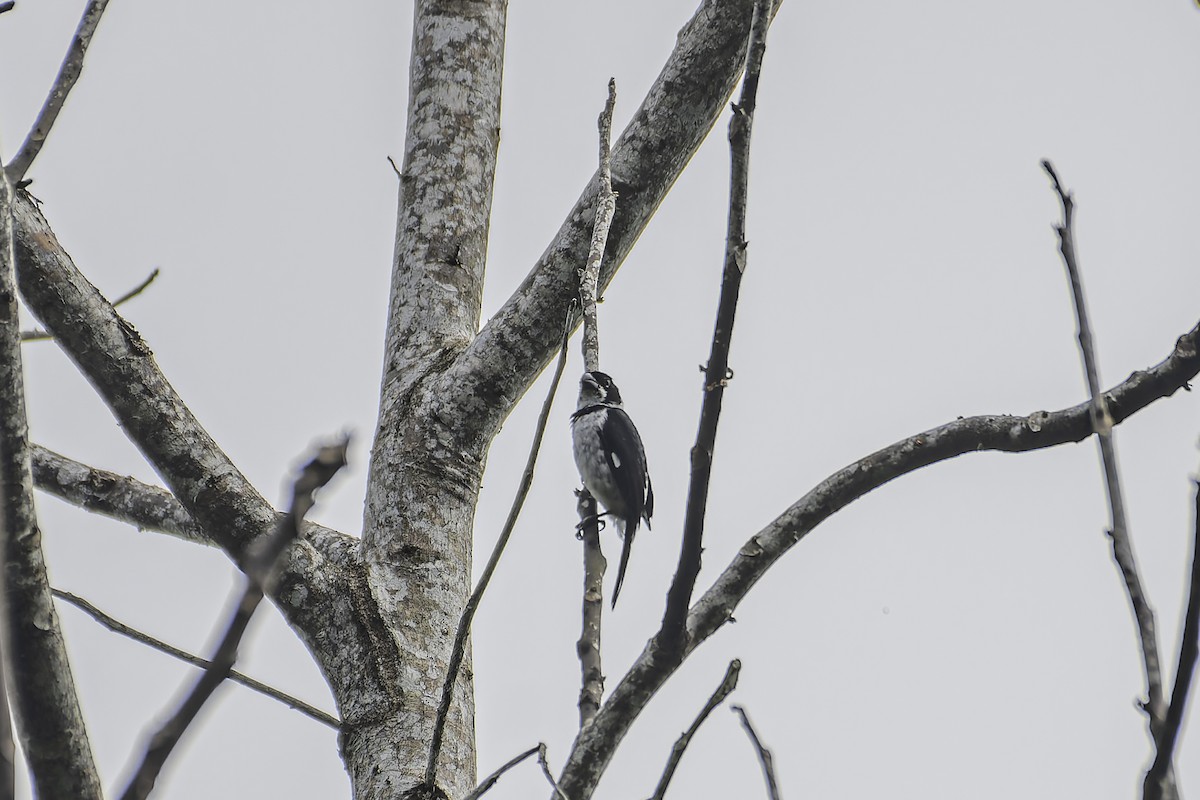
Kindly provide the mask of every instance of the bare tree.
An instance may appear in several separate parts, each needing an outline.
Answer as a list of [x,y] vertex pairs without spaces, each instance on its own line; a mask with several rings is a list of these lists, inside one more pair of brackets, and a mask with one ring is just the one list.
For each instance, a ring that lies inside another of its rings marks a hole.
[[[507,4],[501,0],[465,4],[433,0],[416,2],[406,144],[398,169],[399,201],[379,412],[373,443],[361,538],[307,523],[281,558],[278,578],[250,586],[267,592],[317,662],[337,702],[341,752],[356,798],[476,797],[493,785],[502,771],[537,753],[555,797],[590,798],[626,734],[652,697],[707,639],[727,624],[751,588],[785,553],[828,517],[884,483],[939,461],[982,450],[1027,452],[1102,435],[1158,399],[1172,395],[1200,372],[1200,325],[1184,332],[1166,358],[1105,391],[1093,384],[1091,401],[1056,411],[960,418],[905,438],[830,475],[757,532],[740,531],[745,543],[712,584],[695,597],[703,543],[706,498],[740,277],[746,268],[746,169],[758,74],[776,1],[705,0],[679,35],[675,49],[625,129],[598,170],[525,280],[484,325],[481,313],[497,149]],[[659,631],[604,697],[596,628],[588,707],[560,775],[551,774],[544,746],[526,751],[484,782],[477,783],[472,679],[467,633],[484,584],[472,595],[471,564],[476,508],[489,446],[521,397],[564,345],[563,330],[588,315],[734,92],[744,70],[746,82],[733,111],[734,170],[721,306],[704,379],[704,412],[692,459],[692,479],[680,558]],[[255,489],[163,375],[146,340],[83,275],[22,183],[79,73],[105,3],[89,3],[58,81],[26,142],[9,163],[3,200],[4,300],[2,474],[6,571],[5,651],[18,731],[40,797],[100,797],[101,791],[52,606],[31,498],[34,487],[132,524],[218,547],[253,578],[260,567],[256,554],[284,518],[296,525],[304,513],[282,515]],[[12,270],[22,298],[48,334],[76,364],[165,483],[166,491],[73,461],[27,441]],[[1155,776],[1168,769],[1175,733],[1162,733],[1167,713],[1161,689],[1152,699],[1153,734],[1165,754]],[[578,311],[582,268],[599,227],[608,235],[592,259],[597,285]],[[769,753],[742,713],[775,797],[779,795]],[[606,189],[616,191],[616,208],[600,226],[595,219]],[[226,650],[212,661],[228,672],[233,656]],[[731,688],[712,699],[695,726]]]

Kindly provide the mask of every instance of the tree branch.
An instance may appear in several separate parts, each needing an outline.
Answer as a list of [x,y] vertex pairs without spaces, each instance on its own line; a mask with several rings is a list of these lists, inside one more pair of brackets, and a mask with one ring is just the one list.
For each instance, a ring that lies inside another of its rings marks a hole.
[[200,528],[179,501],[168,491],[126,476],[89,466],[33,443],[31,447],[33,479],[36,487],[60,499],[89,511],[133,525],[140,529],[162,532],[190,542],[212,546],[216,544]]
[[216,688],[227,678],[236,659],[238,646],[254,613],[275,576],[277,562],[285,549],[300,536],[300,523],[315,502],[315,495],[346,463],[347,438],[338,443],[321,447],[316,455],[303,469],[294,484],[291,507],[272,535],[257,544],[246,565],[246,585],[234,614],[208,666],[174,715],[151,736],[147,752],[122,795],[122,800],[144,800],[154,788],[158,776],[174,748]]
[[780,800],[780,794],[774,768],[773,758],[770,750],[763,745],[744,708],[739,705],[733,705],[732,709],[740,718],[743,727],[756,751],[758,759],[762,768],[770,800]]
[[[577,509],[580,516],[579,537],[583,544],[584,572],[581,633],[576,645],[581,671],[581,688],[578,703],[581,730],[588,725],[602,703],[604,682],[601,647],[603,612],[603,581],[607,565],[600,543],[600,526],[597,503],[585,486],[577,492]],[[597,304],[599,279],[609,233],[616,208],[616,196],[613,190],[611,173],[612,161],[610,143],[612,119],[616,97],[615,80],[610,78],[605,105],[598,119],[599,155],[597,199],[590,245],[586,260],[577,272],[578,294],[584,329],[581,346],[586,372],[600,370]]]
[[741,666],[740,660],[735,659],[730,662],[723,680],[708,700],[691,725],[679,738],[673,746],[662,776],[650,800],[663,800],[668,786],[687,747],[699,728],[715,708],[736,688]]
[[1156,753],[1155,758],[1145,777],[1143,793],[1144,800],[1159,800],[1175,790],[1171,767],[1173,754],[1186,712],[1192,680],[1200,651],[1200,481],[1193,481],[1195,488],[1194,530],[1189,595],[1179,655],[1170,702],[1163,724],[1155,737]]
[[102,792],[61,631],[52,603],[33,498],[33,486],[15,277],[14,194],[8,175],[0,170],[0,576],[0,604],[5,668],[19,735],[32,776],[36,794],[42,798],[101,798]]
[[[1090,402],[1053,412],[1038,411],[1026,416],[994,415],[963,418],[909,437],[861,459],[829,476],[746,542],[710,588],[692,605],[687,622],[688,639],[681,658],[664,658],[653,636],[588,727],[577,736],[559,783],[573,800],[587,800],[623,737],[646,704],[689,654],[730,620],[742,599],[775,562],[823,521],[866,494],[896,478],[919,469],[963,454],[986,451],[1025,452],[1084,440],[1092,435]],[[1170,396],[1200,372],[1200,324],[1179,338],[1172,353],[1164,361],[1144,371],[1137,372],[1105,394],[1115,426],[1160,398]]]
[[747,266],[746,220],[751,136],[758,85],[770,22],[771,0],[755,0],[746,67],[740,102],[733,105],[729,134],[732,161],[728,220],[720,297],[709,358],[705,372],[702,404],[696,442],[691,451],[691,471],[679,562],[668,593],[662,626],[662,645],[669,649],[681,648],[687,611],[701,566],[702,544],[713,455],[724,391],[730,377],[729,354],[741,281]]
[[[211,668],[212,662],[182,650],[121,622],[104,612],[88,601],[69,592],[51,588],[52,595],[75,607],[109,630],[138,642],[191,665],[204,669]],[[232,668],[227,675],[229,680],[278,701],[303,714],[336,730],[340,729],[340,721],[335,717],[293,696],[250,677]]]
[[40,151],[70,92],[82,72],[84,56],[109,0],[89,0],[58,74],[35,123],[17,154],[5,169],[9,179],[14,185],[21,181]]
[[[210,546],[218,546],[195,522],[183,505],[167,490],[115,473],[79,462],[36,444],[31,444],[33,477],[35,487],[66,502],[84,509],[134,526],[139,529],[164,533],[189,542]],[[357,549],[358,541],[355,537],[306,520],[303,524],[304,537],[318,552],[337,562],[347,561],[350,552]],[[283,512],[275,512],[277,519]]]
[[458,625],[433,729],[426,771],[425,785],[431,789],[436,787],[437,767],[445,725],[453,695],[453,691],[464,656],[467,640],[475,614],[514,529],[532,484],[535,468],[554,399],[566,364],[569,325],[564,323],[562,346],[554,374],[535,427],[534,437],[523,474],[507,518],[483,572],[464,609]]
[[1070,285],[1078,328],[1077,335],[1091,402],[1091,420],[1098,442],[1104,474],[1111,521],[1110,535],[1114,558],[1122,577],[1137,625],[1147,688],[1147,699],[1144,706],[1149,718],[1151,737],[1157,740],[1165,719],[1166,707],[1163,697],[1160,656],[1154,613],[1141,581],[1125,512],[1122,487],[1112,432],[1113,423],[1106,400],[1100,392],[1100,382],[1094,343],[1074,243],[1072,195],[1063,187],[1053,166],[1047,159],[1040,163],[1051,179],[1063,211],[1063,223],[1054,227],[1060,242],[1060,250]]
[[[599,287],[603,292],[673,184],[719,116],[742,72],[753,0],[704,0],[678,36],[676,45],[658,77],[612,149],[612,175],[621,200],[611,225]],[[448,407],[446,411],[489,439],[557,350],[558,320],[577,292],[577,271],[590,247],[599,176],[590,179],[559,231],[521,285],[464,350],[439,383],[438,390]],[[477,399],[482,396],[498,398],[500,402],[481,407]]]

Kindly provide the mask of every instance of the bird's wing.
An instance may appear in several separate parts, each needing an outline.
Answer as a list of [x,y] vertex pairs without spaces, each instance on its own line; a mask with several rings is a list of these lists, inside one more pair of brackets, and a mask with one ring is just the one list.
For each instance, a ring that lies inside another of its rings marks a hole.
[[645,459],[643,444],[636,428],[629,416],[621,408],[609,408],[606,422],[601,431],[602,443],[610,458],[610,465],[620,493],[629,505],[626,510],[625,529],[626,536],[631,536],[636,529],[640,518],[652,509],[652,494],[648,494],[649,486],[648,476],[644,467]]

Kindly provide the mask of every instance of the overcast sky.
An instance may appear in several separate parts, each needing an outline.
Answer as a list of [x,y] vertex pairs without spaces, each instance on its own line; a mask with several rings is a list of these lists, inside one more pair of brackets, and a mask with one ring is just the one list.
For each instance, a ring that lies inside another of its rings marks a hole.
[[[1200,13],[1191,1],[785,2],[770,33],[752,152],[748,262],[716,457],[702,589],[744,541],[831,472],[896,440],[963,415],[1055,410],[1085,399],[1069,296],[1052,229],[1060,213],[1038,159],[1051,158],[1076,196],[1078,244],[1106,386],[1163,359],[1200,312]],[[360,529],[367,450],[374,426],[396,204],[396,179],[384,156],[402,156],[412,4],[120,0],[107,11],[81,79],[30,177],[59,238],[94,284],[115,297],[161,267],[158,283],[122,310],[153,347],[159,364],[210,432],[265,495],[282,502],[284,481],[312,440],[347,427],[357,432],[353,469],[322,496],[313,518],[353,534]],[[1136,700],[1144,690],[1131,616],[1103,533],[1108,516],[1094,443],[1029,454],[963,456],[896,481],[841,512],[794,548],[751,593],[731,625],[702,647],[632,730],[600,786],[600,800],[648,797],[674,741],[737,656],[744,664],[737,694],[775,754],[784,795],[792,798],[1132,797],[1151,751]],[[604,657],[611,688],[656,627],[677,554],[688,463],[721,270],[728,174],[724,117],[637,244],[601,307],[602,365],[615,376],[646,443],[657,498],[653,531],[639,536],[619,608],[606,618]],[[694,9],[694,0],[526,1],[510,5],[501,138],[484,313],[494,312],[533,265],[595,168],[595,122],[610,75],[618,80],[617,128],[632,114]],[[577,726],[580,548],[575,539],[568,424],[580,363],[575,346],[530,500],[473,629],[480,774],[541,740],[559,767]],[[39,505],[53,583],[174,644],[204,652],[237,576],[222,554],[90,516],[41,495]],[[166,772],[163,798],[349,796],[333,732],[279,705],[235,686],[225,687]],[[1200,415],[1194,394],[1181,393],[1142,412],[1117,431],[1133,534],[1173,672],[1187,567]],[[170,707],[189,670],[64,608],[60,610],[105,786],[118,787],[147,722]],[[34,441],[101,467],[156,480],[92,391],[52,343],[26,346]],[[85,3],[21,1],[0,22],[0,146],[10,159],[40,106]],[[758,766],[733,714],[720,708],[692,744],[673,785],[672,797],[763,797]],[[239,667],[331,710],[332,700],[308,654],[271,608],[256,622]],[[492,448],[477,524],[477,553],[485,559],[512,497],[546,381],[542,378]],[[507,775],[490,798],[545,797],[543,778],[529,764]],[[1184,735],[1177,760],[1184,790],[1200,792],[1200,746]]]

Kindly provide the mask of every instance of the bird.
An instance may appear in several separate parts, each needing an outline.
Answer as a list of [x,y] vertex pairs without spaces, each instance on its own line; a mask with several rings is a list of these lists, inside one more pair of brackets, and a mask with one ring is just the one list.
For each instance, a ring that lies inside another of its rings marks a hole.
[[623,407],[620,393],[612,378],[604,372],[588,371],[581,378],[577,410],[571,415],[571,423],[574,459],[585,488],[605,507],[605,514],[615,519],[618,532],[624,540],[612,602],[614,609],[622,586],[636,532],[642,519],[650,527],[654,498],[644,447],[636,426]]

